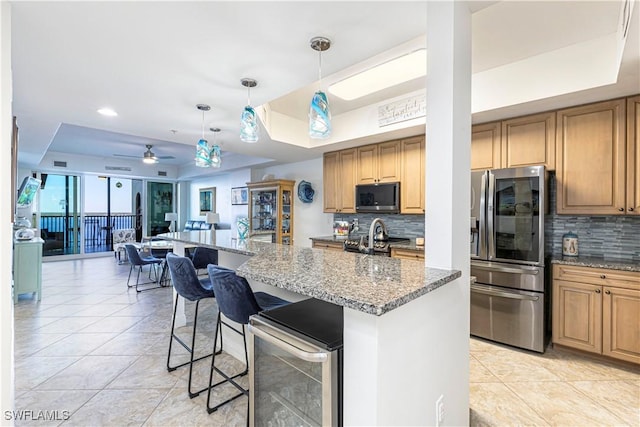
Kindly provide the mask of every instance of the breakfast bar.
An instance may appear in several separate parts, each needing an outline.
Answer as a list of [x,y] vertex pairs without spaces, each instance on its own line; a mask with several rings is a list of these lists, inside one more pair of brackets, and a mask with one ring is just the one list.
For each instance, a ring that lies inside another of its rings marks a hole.
[[[468,306],[459,303],[461,271],[430,268],[420,261],[375,256],[250,241],[239,241],[227,230],[166,233],[158,236],[174,242],[174,252],[181,253],[186,245],[199,245],[219,250],[219,264],[234,269],[249,281],[254,291],[265,291],[294,302],[312,297],[344,307],[344,425],[426,425],[434,423],[424,406],[437,398],[434,394],[447,390],[447,370],[460,364],[450,354],[455,354],[456,334],[465,334],[466,327],[458,323],[465,317],[458,312]],[[225,350],[241,360],[241,343],[234,346],[225,336]]]

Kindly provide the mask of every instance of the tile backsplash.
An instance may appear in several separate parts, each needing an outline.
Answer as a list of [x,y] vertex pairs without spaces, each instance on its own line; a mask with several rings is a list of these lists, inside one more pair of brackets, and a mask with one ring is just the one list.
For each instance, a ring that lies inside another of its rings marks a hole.
[[[570,231],[577,233],[579,241],[579,255],[590,257],[609,257],[640,262],[640,216],[623,215],[599,216],[580,216],[556,215],[556,182],[555,173],[550,173],[548,185],[549,195],[549,212],[545,219],[545,252],[556,254],[562,254],[562,235]],[[334,214],[334,220],[351,221],[357,217],[359,224],[359,234],[366,234],[373,219],[380,216],[385,223],[390,235],[396,237],[424,237],[425,233],[424,215],[376,214]]]
[[424,237],[425,221],[424,215],[411,215],[389,214],[334,214],[334,221],[347,221],[351,223],[352,220],[357,218],[359,222],[359,230],[356,234],[367,234],[371,223],[375,218],[380,217],[386,225],[389,235],[393,237],[405,237],[409,238]]
[[556,215],[556,179],[554,174],[550,174],[548,185],[549,193],[549,213],[545,219],[545,249],[547,253],[562,254],[562,235],[570,231],[578,235],[578,250],[580,256],[606,257],[619,258],[626,260],[640,262],[640,216],[622,215],[600,216],[580,216]]

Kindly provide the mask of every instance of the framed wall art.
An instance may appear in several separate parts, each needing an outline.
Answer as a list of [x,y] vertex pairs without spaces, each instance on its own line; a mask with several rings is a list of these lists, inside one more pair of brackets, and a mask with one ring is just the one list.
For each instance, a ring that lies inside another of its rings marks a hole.
[[231,189],[231,205],[248,205],[248,187],[237,187]]
[[216,198],[216,187],[209,187],[207,188],[201,188],[199,191],[199,214],[202,216],[206,215],[209,212],[216,212],[215,208],[216,208],[215,202]]

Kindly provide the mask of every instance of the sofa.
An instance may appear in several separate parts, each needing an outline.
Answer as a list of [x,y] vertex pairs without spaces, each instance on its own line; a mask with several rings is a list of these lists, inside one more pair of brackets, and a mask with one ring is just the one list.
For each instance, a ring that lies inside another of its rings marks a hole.
[[206,221],[200,220],[188,220],[185,224],[183,231],[192,231],[207,230],[211,230],[212,226],[213,225],[205,222]]
[[[207,230],[211,230],[212,224],[207,223],[201,220],[188,220],[185,224],[183,231],[192,231]],[[230,224],[222,223],[213,223],[213,228],[217,230],[231,229]]]

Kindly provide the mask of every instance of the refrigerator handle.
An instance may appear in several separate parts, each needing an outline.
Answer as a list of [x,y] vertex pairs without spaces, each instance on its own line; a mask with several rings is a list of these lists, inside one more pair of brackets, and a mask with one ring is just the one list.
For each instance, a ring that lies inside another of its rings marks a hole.
[[495,175],[490,171],[488,171],[488,177],[487,208],[487,216],[486,220],[487,228],[488,254],[487,259],[491,260],[496,257],[495,238],[496,238],[495,234],[494,221],[495,217],[494,213],[495,191]]
[[479,249],[478,254],[479,258],[484,259],[488,259],[487,254],[487,236],[486,232],[487,218],[486,208],[487,192],[487,171],[482,176],[481,180],[480,203],[479,209],[480,213],[479,226],[479,230],[478,234],[479,238]]

